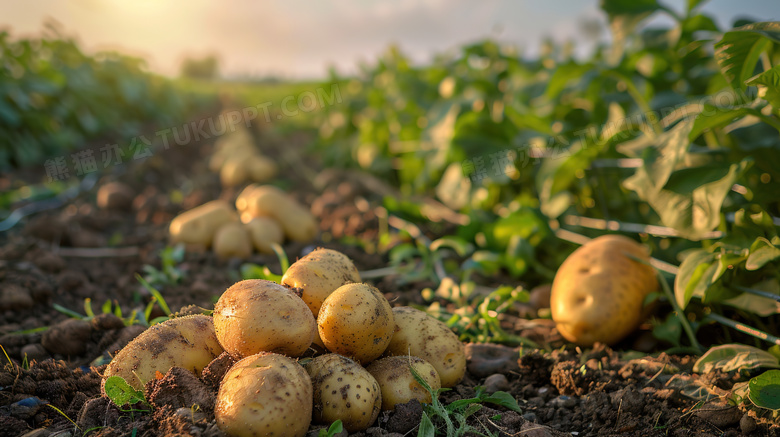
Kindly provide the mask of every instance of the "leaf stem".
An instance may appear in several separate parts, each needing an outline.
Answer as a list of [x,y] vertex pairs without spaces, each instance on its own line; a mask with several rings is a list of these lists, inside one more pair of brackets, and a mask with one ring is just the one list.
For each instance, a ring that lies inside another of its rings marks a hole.
[[747,325],[739,323],[714,313],[710,313],[707,318],[724,325],[732,328],[738,331],[776,345],[780,345],[780,338],[777,337]]
[[703,350],[697,339],[695,334],[688,321],[683,310],[679,306],[666,280],[660,272],[656,270],[657,277],[666,296],[683,328],[692,346],[699,351],[700,354]]

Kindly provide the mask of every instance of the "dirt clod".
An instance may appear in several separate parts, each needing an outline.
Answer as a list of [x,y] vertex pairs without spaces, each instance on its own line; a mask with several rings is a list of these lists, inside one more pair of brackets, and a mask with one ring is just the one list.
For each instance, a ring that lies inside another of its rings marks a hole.
[[86,351],[86,347],[91,334],[92,329],[90,323],[84,320],[68,319],[52,327],[44,333],[42,338],[41,343],[46,350],[53,354],[60,354],[66,356],[77,356],[81,355]]

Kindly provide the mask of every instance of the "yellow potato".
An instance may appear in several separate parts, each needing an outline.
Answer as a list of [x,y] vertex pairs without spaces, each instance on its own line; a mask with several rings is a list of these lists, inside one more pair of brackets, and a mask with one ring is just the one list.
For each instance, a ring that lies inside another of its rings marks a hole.
[[592,240],[576,250],[562,264],[555,277],[551,293],[551,311],[558,330],[564,338],[581,346],[589,347],[597,342],[613,345],[636,329],[644,317],[643,303],[647,295],[657,290],[658,284],[654,269],[631,258],[649,261],[648,249],[640,244],[626,237],[618,235],[607,235]]
[[282,278],[281,283],[288,287],[299,289],[302,293],[301,297],[311,310],[315,317],[318,315],[323,302],[333,291],[345,284],[353,282],[360,282],[360,275],[354,264],[346,255],[331,249],[318,248],[291,265]]
[[397,307],[393,309],[394,320],[396,325],[395,332],[388,347],[384,354],[389,356],[400,355],[410,355],[422,358],[431,364],[436,370],[441,380],[441,387],[454,387],[464,377],[466,369],[466,362],[465,349],[455,333],[442,322],[422,311],[409,307]]
[[103,381],[112,376],[120,376],[130,385],[137,390],[142,390],[145,383],[155,377],[157,371],[163,374],[175,366],[189,370],[198,375],[211,361],[223,352],[215,334],[212,318],[204,315],[193,315],[173,319],[154,325],[142,333],[117,353],[103,374]]
[[392,311],[388,301],[376,288],[366,284],[351,283],[340,287],[324,300],[317,319],[318,330],[321,339],[328,350],[354,359],[362,364],[368,363],[379,357],[384,351],[391,340],[395,327]]
[[253,197],[252,193],[256,189],[261,186],[256,184],[251,184],[244,188],[241,192],[236,199],[235,205],[237,210],[242,214],[242,221],[247,222],[250,220],[244,220],[243,217],[244,217],[243,213],[247,213],[247,216],[254,217],[248,212],[249,204],[249,199]]
[[311,313],[301,299],[286,287],[267,280],[244,280],[233,285],[224,292],[215,305],[213,315],[217,338],[224,349],[237,359],[265,351],[279,353],[295,357],[302,355],[312,343],[316,332],[316,323]]
[[[307,242],[313,239],[318,232],[316,220],[310,211],[281,190],[273,186],[265,185],[254,188],[241,200],[246,203],[246,211],[255,216],[269,216],[277,220],[284,230],[286,236],[294,241]],[[239,206],[239,210],[244,210]]]
[[230,222],[221,226],[217,231],[214,237],[213,244],[213,249],[216,254],[223,258],[232,258],[232,257],[244,259],[249,257],[252,253],[252,244],[250,240],[250,234],[243,224],[236,222]]
[[344,428],[350,433],[365,430],[377,419],[381,406],[382,398],[379,386],[376,380],[368,371],[352,360],[337,354],[329,354],[316,357],[305,366],[311,378],[314,391],[314,422],[328,424],[341,419]]
[[238,220],[238,215],[231,207],[229,203],[221,200],[214,200],[192,209],[181,214],[173,219],[170,225],[169,230],[172,242],[179,242],[183,243],[201,245],[205,247],[209,247],[218,228],[226,223],[233,222]]
[[244,160],[230,159],[225,162],[220,170],[220,178],[221,184],[225,187],[232,187],[240,185],[244,183],[248,180],[248,173],[246,164]]
[[247,159],[245,163],[246,173],[249,179],[254,182],[259,183],[270,181],[277,174],[277,167],[274,161],[266,156],[256,155]]
[[435,369],[432,365],[419,357],[407,356],[394,356],[380,359],[370,364],[366,369],[379,383],[382,396],[382,410],[393,410],[397,404],[402,404],[415,399],[422,403],[431,403],[432,399],[429,392],[415,380],[410,370],[410,366],[435,390],[441,388],[440,378]]
[[274,219],[267,217],[253,217],[249,222],[244,225],[249,234],[251,242],[257,251],[261,253],[274,254],[273,250],[271,246],[273,243],[280,244],[284,241],[284,236],[282,228]]
[[217,425],[227,435],[236,437],[251,436],[280,436],[301,437],[306,435],[312,418],[313,392],[311,380],[305,370],[295,361],[282,355],[271,353],[261,353],[246,357],[233,365],[222,380],[215,405],[215,414]]

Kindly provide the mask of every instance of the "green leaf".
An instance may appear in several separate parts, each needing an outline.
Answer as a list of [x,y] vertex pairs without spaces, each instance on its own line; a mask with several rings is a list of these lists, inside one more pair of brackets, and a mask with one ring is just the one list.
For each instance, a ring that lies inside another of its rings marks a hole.
[[454,250],[459,256],[464,257],[468,255],[473,249],[473,245],[461,237],[453,236],[446,236],[433,241],[428,248],[432,251],[436,251],[441,248],[446,247]]
[[680,266],[679,271],[675,279],[675,297],[681,309],[685,309],[702,279],[705,272],[712,264],[715,260],[715,255],[705,250],[698,250],[685,258]]
[[[780,302],[774,299],[766,297],[758,296],[754,294],[743,292],[737,296],[722,302],[727,305],[753,313],[761,317],[767,317],[776,314],[780,314]],[[755,289],[778,295],[780,295],[780,283],[775,277],[752,285],[749,287]]]
[[769,370],[753,378],[749,382],[749,398],[758,407],[774,410],[780,410],[780,371],[776,370]]
[[136,390],[132,387],[120,376],[111,376],[106,379],[104,386],[105,393],[110,400],[119,407],[129,404],[131,405],[140,402],[147,402],[142,391]]
[[780,65],[777,65],[772,68],[747,80],[746,84],[759,87],[759,96],[767,101],[776,109],[780,109]]
[[693,126],[687,138],[692,141],[699,137],[704,131],[729,124],[736,120],[749,114],[749,108],[744,107],[736,108],[722,108],[708,103],[703,106],[702,111],[696,117]]
[[750,346],[739,344],[726,344],[713,347],[698,359],[694,365],[693,371],[699,373],[707,373],[717,369],[727,372],[734,371],[750,370],[762,367],[780,368],[780,363],[777,358],[768,352],[761,349]]
[[772,42],[780,44],[780,22],[760,22],[746,25],[725,33],[723,37],[715,46],[715,58],[719,65],[722,73],[732,88],[741,90],[746,87],[745,81],[754,75],[755,67],[761,53],[771,46]]
[[341,420],[336,420],[331,424],[327,430],[323,429],[319,430],[318,437],[332,437],[337,434],[341,433],[343,430],[343,425]]
[[762,237],[758,237],[751,246],[749,255],[745,266],[747,270],[754,271],[760,269],[768,263],[780,258],[780,248],[775,247],[770,241]]
[[701,5],[708,0],[688,0],[687,3],[687,9],[689,13]]
[[522,412],[515,398],[510,394],[502,391],[498,391],[488,396],[480,399],[484,402],[490,403],[501,406],[510,410],[520,413]]
[[436,429],[427,413],[423,411],[423,413],[419,427],[417,437],[435,437]]
[[680,346],[680,340],[682,333],[682,326],[680,320],[673,312],[667,315],[666,320],[662,323],[655,325],[652,330],[653,336],[657,339],[665,341],[674,346]]

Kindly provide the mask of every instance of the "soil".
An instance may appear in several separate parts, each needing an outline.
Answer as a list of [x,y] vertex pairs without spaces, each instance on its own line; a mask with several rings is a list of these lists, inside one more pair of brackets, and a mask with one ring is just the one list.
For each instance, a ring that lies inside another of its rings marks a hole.
[[[161,269],[159,253],[167,244],[167,225],[177,213],[218,197],[232,201],[240,190],[220,188],[219,177],[206,168],[214,144],[205,141],[158,151],[151,157],[107,169],[96,185],[59,208],[28,217],[10,231],[0,234],[0,342],[5,352],[0,370],[0,436],[77,436],[161,435],[223,436],[214,419],[213,404],[220,379],[234,361],[227,354],[218,358],[198,377],[177,367],[144,387],[149,404],[118,407],[100,395],[100,375],[113,354],[144,330],[140,325],[127,326],[118,315],[99,313],[107,300],[126,317],[134,310],[142,313],[152,296],[135,278],[147,265]],[[472,426],[502,436],[624,435],[629,436],[780,436],[767,411],[731,406],[723,401],[734,383],[747,380],[744,375],[716,373],[698,376],[692,372],[693,358],[685,356],[621,354],[601,345],[585,351],[564,344],[550,320],[536,317],[536,308],[518,307],[502,321],[506,328],[548,347],[547,352],[496,345],[467,345],[468,373],[460,384],[440,396],[444,403],[474,396],[476,386],[509,392],[520,402],[521,414],[488,403],[468,420]],[[306,135],[280,137],[267,129],[257,131],[263,153],[284,162],[279,183],[317,214],[321,228],[320,240],[306,244],[288,243],[283,246],[292,261],[319,246],[340,250],[352,258],[361,273],[386,267],[389,259],[375,250],[379,245],[382,195],[368,185],[328,170],[309,180],[302,169],[318,167],[304,151]],[[248,260],[221,260],[211,253],[188,251],[178,267],[184,274],[180,283],[164,284],[160,289],[173,312],[191,304],[209,310],[222,292],[240,278],[239,270],[244,261],[267,266],[277,274],[281,268],[275,256],[255,254]],[[424,408],[414,402],[382,414],[373,427],[352,436],[414,436]],[[435,285],[426,281],[406,283],[385,274],[371,279],[395,306],[422,302],[421,289]],[[0,187],[16,187],[42,178],[34,169],[0,177]],[[85,299],[99,316],[82,321],[57,310],[54,306],[85,314]],[[114,194],[98,203],[97,191],[106,184]],[[322,426],[313,424],[309,434],[314,437]],[[157,308],[151,317],[163,315]],[[424,229],[433,239],[436,232]]]

